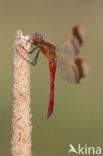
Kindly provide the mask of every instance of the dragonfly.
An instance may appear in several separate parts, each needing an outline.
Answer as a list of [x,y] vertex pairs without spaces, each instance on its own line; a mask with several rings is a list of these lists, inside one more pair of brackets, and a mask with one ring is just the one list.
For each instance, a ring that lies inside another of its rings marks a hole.
[[[31,41],[24,39],[25,40],[30,43],[32,48],[31,51],[27,51],[26,48],[25,50],[28,54],[32,54],[32,53],[36,52],[36,54],[32,61],[30,60],[28,60],[17,51],[28,63],[35,66],[36,64],[40,53],[42,53],[47,57],[49,61],[50,79],[50,95],[49,104],[48,108],[47,119],[52,115],[54,106],[54,87],[55,75],[56,71],[57,71],[60,77],[68,82],[74,83],[77,84],[81,82],[86,76],[88,72],[88,65],[84,59],[79,57],[78,56],[80,49],[81,46],[84,40],[85,33],[84,28],[82,25],[75,25],[72,29],[71,33],[69,37],[65,42],[55,45],[49,42],[45,41],[43,35],[40,33],[34,33]],[[24,50],[24,46],[23,48],[22,45],[18,45],[21,46]]]

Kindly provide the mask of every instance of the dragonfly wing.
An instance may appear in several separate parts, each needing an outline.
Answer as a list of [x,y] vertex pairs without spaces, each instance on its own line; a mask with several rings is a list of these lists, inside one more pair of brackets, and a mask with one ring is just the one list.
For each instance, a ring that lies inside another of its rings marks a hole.
[[86,76],[88,72],[88,66],[86,62],[84,62],[86,61],[80,58],[76,58],[71,60],[70,59],[68,60],[64,60],[61,58],[59,58],[57,64],[57,72],[60,77],[65,80],[72,83],[80,83]]
[[83,26],[77,26],[79,25],[73,27],[72,32],[70,36],[66,42],[59,44],[56,45],[56,52],[57,56],[67,58],[67,57],[72,58],[79,53],[80,47],[82,44],[84,40],[85,33],[84,28]]
[[56,47],[57,63],[57,70],[59,74],[59,76],[63,79],[73,83],[77,83],[81,82],[81,81],[86,75],[88,70],[88,66],[84,60],[80,58],[78,58],[76,57],[80,50],[80,48],[84,40],[84,27],[82,26],[77,25],[73,27],[72,32],[68,40],[65,42],[61,44],[58,44]]
[[56,45],[56,53],[57,57],[61,57],[65,58],[70,57],[68,58],[73,58],[75,54],[75,51],[73,46],[70,41],[67,41],[67,42]]

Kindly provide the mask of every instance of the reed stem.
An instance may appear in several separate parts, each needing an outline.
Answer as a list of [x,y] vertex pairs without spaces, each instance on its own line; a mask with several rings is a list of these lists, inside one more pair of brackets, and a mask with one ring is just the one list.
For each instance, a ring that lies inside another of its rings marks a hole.
[[31,156],[31,148],[32,144],[31,139],[31,135],[32,127],[31,122],[31,118],[30,95],[30,64],[21,57],[17,52],[17,51],[27,59],[29,59],[29,55],[28,54],[22,47],[18,46],[19,45],[23,46],[25,49],[29,51],[30,49],[30,44],[21,38],[25,38],[27,41],[29,38],[29,36],[23,36],[21,31],[17,31],[15,44],[14,46],[15,50],[14,55],[14,85],[13,90],[14,98],[13,111],[12,128],[13,128],[12,139],[11,146],[12,144],[12,156]]

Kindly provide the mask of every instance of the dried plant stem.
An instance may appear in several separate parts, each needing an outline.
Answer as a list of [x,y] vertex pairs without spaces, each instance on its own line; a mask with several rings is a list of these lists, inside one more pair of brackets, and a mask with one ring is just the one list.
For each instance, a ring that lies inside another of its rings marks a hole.
[[17,52],[17,51],[21,54],[27,59],[29,58],[29,57],[28,53],[21,47],[17,45],[19,45],[23,46],[25,49],[29,51],[30,49],[30,44],[21,38],[29,39],[29,36],[24,37],[21,31],[17,31],[16,39],[15,44],[14,64],[14,90],[13,88],[14,97],[13,114],[12,125],[13,129],[12,140],[11,145],[12,143],[12,156],[31,156],[31,148],[32,144],[31,139],[31,133],[32,129],[31,122],[30,103],[30,67],[29,63],[22,58]]

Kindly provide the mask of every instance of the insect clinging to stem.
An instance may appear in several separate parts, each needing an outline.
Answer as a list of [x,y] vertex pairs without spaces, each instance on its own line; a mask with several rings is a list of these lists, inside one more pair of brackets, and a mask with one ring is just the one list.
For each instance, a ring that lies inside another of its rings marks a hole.
[[[53,111],[54,103],[54,86],[56,67],[57,69],[57,71],[61,78],[69,82],[74,83],[80,83],[86,76],[88,72],[88,66],[84,59],[77,57],[78,53],[79,55],[80,48],[83,42],[84,38],[84,27],[80,25],[77,25],[73,27],[72,32],[68,40],[63,43],[55,45],[49,42],[45,41],[42,34],[40,33],[34,33],[33,36],[32,41],[24,40],[28,42],[33,46],[31,51],[27,51],[26,48],[25,51],[29,54],[31,54],[36,51],[36,54],[33,60],[32,61],[28,60],[17,51],[27,62],[33,65],[36,65],[38,58],[40,53],[42,53],[47,57],[49,61],[50,79],[50,97],[48,111],[47,117],[48,119],[51,115]],[[24,49],[25,48],[19,45],[20,46]]]

